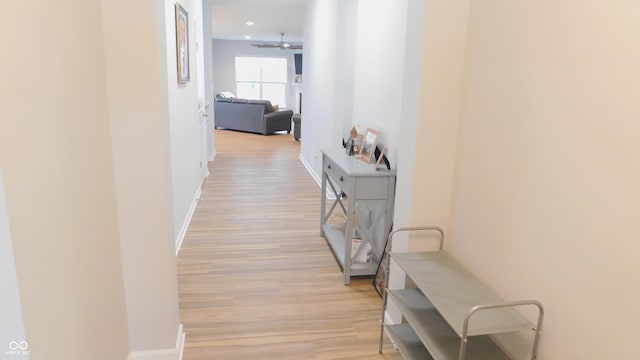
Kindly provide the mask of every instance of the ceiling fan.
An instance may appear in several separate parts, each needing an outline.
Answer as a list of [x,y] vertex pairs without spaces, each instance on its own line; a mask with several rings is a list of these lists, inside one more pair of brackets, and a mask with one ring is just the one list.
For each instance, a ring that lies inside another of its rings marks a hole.
[[265,43],[257,44],[253,43],[250,45],[260,48],[279,48],[285,50],[285,49],[296,50],[300,50],[304,47],[301,45],[293,45],[286,42],[284,42],[284,32],[280,32],[281,37],[281,41],[278,43]]

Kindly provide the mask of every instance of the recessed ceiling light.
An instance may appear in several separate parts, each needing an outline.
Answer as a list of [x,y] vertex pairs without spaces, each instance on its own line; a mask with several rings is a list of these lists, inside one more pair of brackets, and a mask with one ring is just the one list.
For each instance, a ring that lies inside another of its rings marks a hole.
[[244,37],[245,40],[250,40],[251,38],[251,36],[247,35],[245,36]]
[[247,21],[244,23],[248,26],[253,26],[254,24],[254,22],[252,21]]

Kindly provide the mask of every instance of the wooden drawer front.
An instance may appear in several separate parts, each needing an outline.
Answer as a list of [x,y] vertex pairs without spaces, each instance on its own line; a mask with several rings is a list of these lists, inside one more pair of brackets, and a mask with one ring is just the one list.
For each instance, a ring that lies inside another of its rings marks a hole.
[[325,161],[324,170],[335,185],[339,187],[347,194],[349,187],[349,178],[345,172],[335,163],[329,159],[325,157]]
[[355,199],[361,199],[365,200],[370,199],[387,199],[388,195],[389,187],[389,182],[393,179],[389,177],[356,177],[355,195]]

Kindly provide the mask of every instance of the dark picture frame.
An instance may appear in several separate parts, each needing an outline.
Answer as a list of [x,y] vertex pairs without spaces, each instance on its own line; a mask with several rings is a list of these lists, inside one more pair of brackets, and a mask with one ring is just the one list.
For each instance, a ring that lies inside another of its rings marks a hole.
[[176,36],[177,71],[177,79],[178,83],[187,83],[190,79],[189,52],[189,42],[188,19],[188,13],[179,3],[175,3]]

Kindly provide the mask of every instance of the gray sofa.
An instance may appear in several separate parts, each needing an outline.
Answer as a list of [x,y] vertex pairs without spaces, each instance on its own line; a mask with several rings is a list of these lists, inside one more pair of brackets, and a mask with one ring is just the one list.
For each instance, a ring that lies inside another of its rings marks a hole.
[[214,101],[214,110],[215,128],[242,131],[267,135],[279,131],[284,131],[291,132],[291,118],[293,114],[293,110],[288,110],[274,111],[272,104],[266,100],[250,100],[238,98],[224,98],[216,97]]

